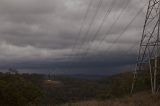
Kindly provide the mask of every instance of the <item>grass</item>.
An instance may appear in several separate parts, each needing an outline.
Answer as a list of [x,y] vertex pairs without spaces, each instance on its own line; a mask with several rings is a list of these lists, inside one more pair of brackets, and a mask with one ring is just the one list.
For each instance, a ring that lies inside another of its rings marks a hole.
[[143,92],[144,93],[139,93],[129,97],[126,97],[118,99],[119,98],[110,100],[102,101],[95,101],[97,100],[83,102],[71,103],[70,103],[59,105],[57,106],[160,106],[160,96],[154,96],[149,93]]

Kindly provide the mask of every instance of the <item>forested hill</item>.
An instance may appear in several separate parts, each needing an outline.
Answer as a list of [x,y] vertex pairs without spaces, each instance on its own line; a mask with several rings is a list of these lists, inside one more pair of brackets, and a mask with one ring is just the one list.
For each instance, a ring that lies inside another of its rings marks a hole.
[[[32,105],[43,106],[60,104],[77,102],[81,101],[98,100],[105,101],[111,99],[118,98],[122,98],[126,96],[129,96],[131,87],[131,84],[133,77],[132,73],[123,73],[101,79],[95,80],[82,79],[66,76],[55,76],[54,79],[49,79],[45,76],[47,75],[31,74],[25,74],[11,73],[7,72],[9,73],[0,73],[0,104],[2,104],[2,106],[23,106],[27,105],[28,106]],[[150,90],[149,83],[149,77],[146,76],[142,78],[138,78],[135,88],[135,92],[148,91],[149,88]]]

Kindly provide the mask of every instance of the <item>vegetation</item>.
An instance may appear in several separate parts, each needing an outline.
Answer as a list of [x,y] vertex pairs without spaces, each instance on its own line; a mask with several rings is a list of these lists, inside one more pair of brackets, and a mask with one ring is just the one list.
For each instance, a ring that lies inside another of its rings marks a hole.
[[109,100],[101,101],[94,100],[90,101],[81,102],[73,103],[68,103],[61,105],[57,105],[60,106],[160,106],[160,97],[158,96],[154,96],[149,93],[151,92],[141,92],[143,93],[138,93],[132,96],[130,96],[122,98],[117,98]]
[[24,78],[17,74],[14,75],[9,73],[5,74],[0,73],[0,104],[3,106],[21,106],[36,104],[37,106],[40,102],[41,96],[42,98],[42,93],[39,88],[35,86],[30,82],[24,79]]
[[[115,100],[118,101],[113,103],[118,103],[122,101],[127,101],[132,103],[134,101],[134,97],[133,96],[133,101],[131,101],[130,94],[131,85],[133,76],[131,73],[124,73],[104,78],[105,79],[95,80],[88,80],[75,78],[64,76],[54,76],[54,80],[48,80],[47,79],[45,75],[33,74],[18,74],[18,72],[12,69],[13,70],[8,73],[0,73],[0,104],[6,106],[26,106],[24,105],[31,106],[53,106],[62,104],[66,104],[63,106],[67,106],[69,105],[64,103],[70,103],[74,106],[83,106],[78,103],[75,102],[83,101],[87,101],[94,100],[90,102],[80,102],[80,104],[93,104],[101,104],[105,103],[107,104]],[[135,86],[135,88],[134,92],[148,91],[150,83],[148,74],[146,74],[142,76],[144,77],[139,77]],[[117,99],[119,98],[124,98],[126,99]],[[128,97],[127,100],[125,97]],[[101,105],[104,106],[108,106],[106,105]],[[91,105],[86,105],[89,106]],[[52,75],[51,78],[52,79]]]

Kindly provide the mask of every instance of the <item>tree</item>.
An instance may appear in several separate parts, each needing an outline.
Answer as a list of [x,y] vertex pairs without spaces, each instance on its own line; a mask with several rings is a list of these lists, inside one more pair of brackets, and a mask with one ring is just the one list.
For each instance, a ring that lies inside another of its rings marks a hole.
[[4,106],[23,106],[31,104],[39,104],[40,100],[42,96],[42,94],[40,90],[41,89],[39,89],[30,82],[24,79],[18,75],[7,74],[3,74],[5,75],[0,76],[0,104]]

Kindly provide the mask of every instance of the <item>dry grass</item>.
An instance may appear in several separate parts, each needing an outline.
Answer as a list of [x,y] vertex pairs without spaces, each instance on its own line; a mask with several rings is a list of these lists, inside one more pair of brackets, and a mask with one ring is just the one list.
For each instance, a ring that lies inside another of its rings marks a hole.
[[71,103],[60,105],[58,106],[160,106],[160,97],[151,95],[148,93],[141,93],[137,94],[131,97],[127,97],[120,99],[109,100],[103,101],[89,101],[85,102]]

